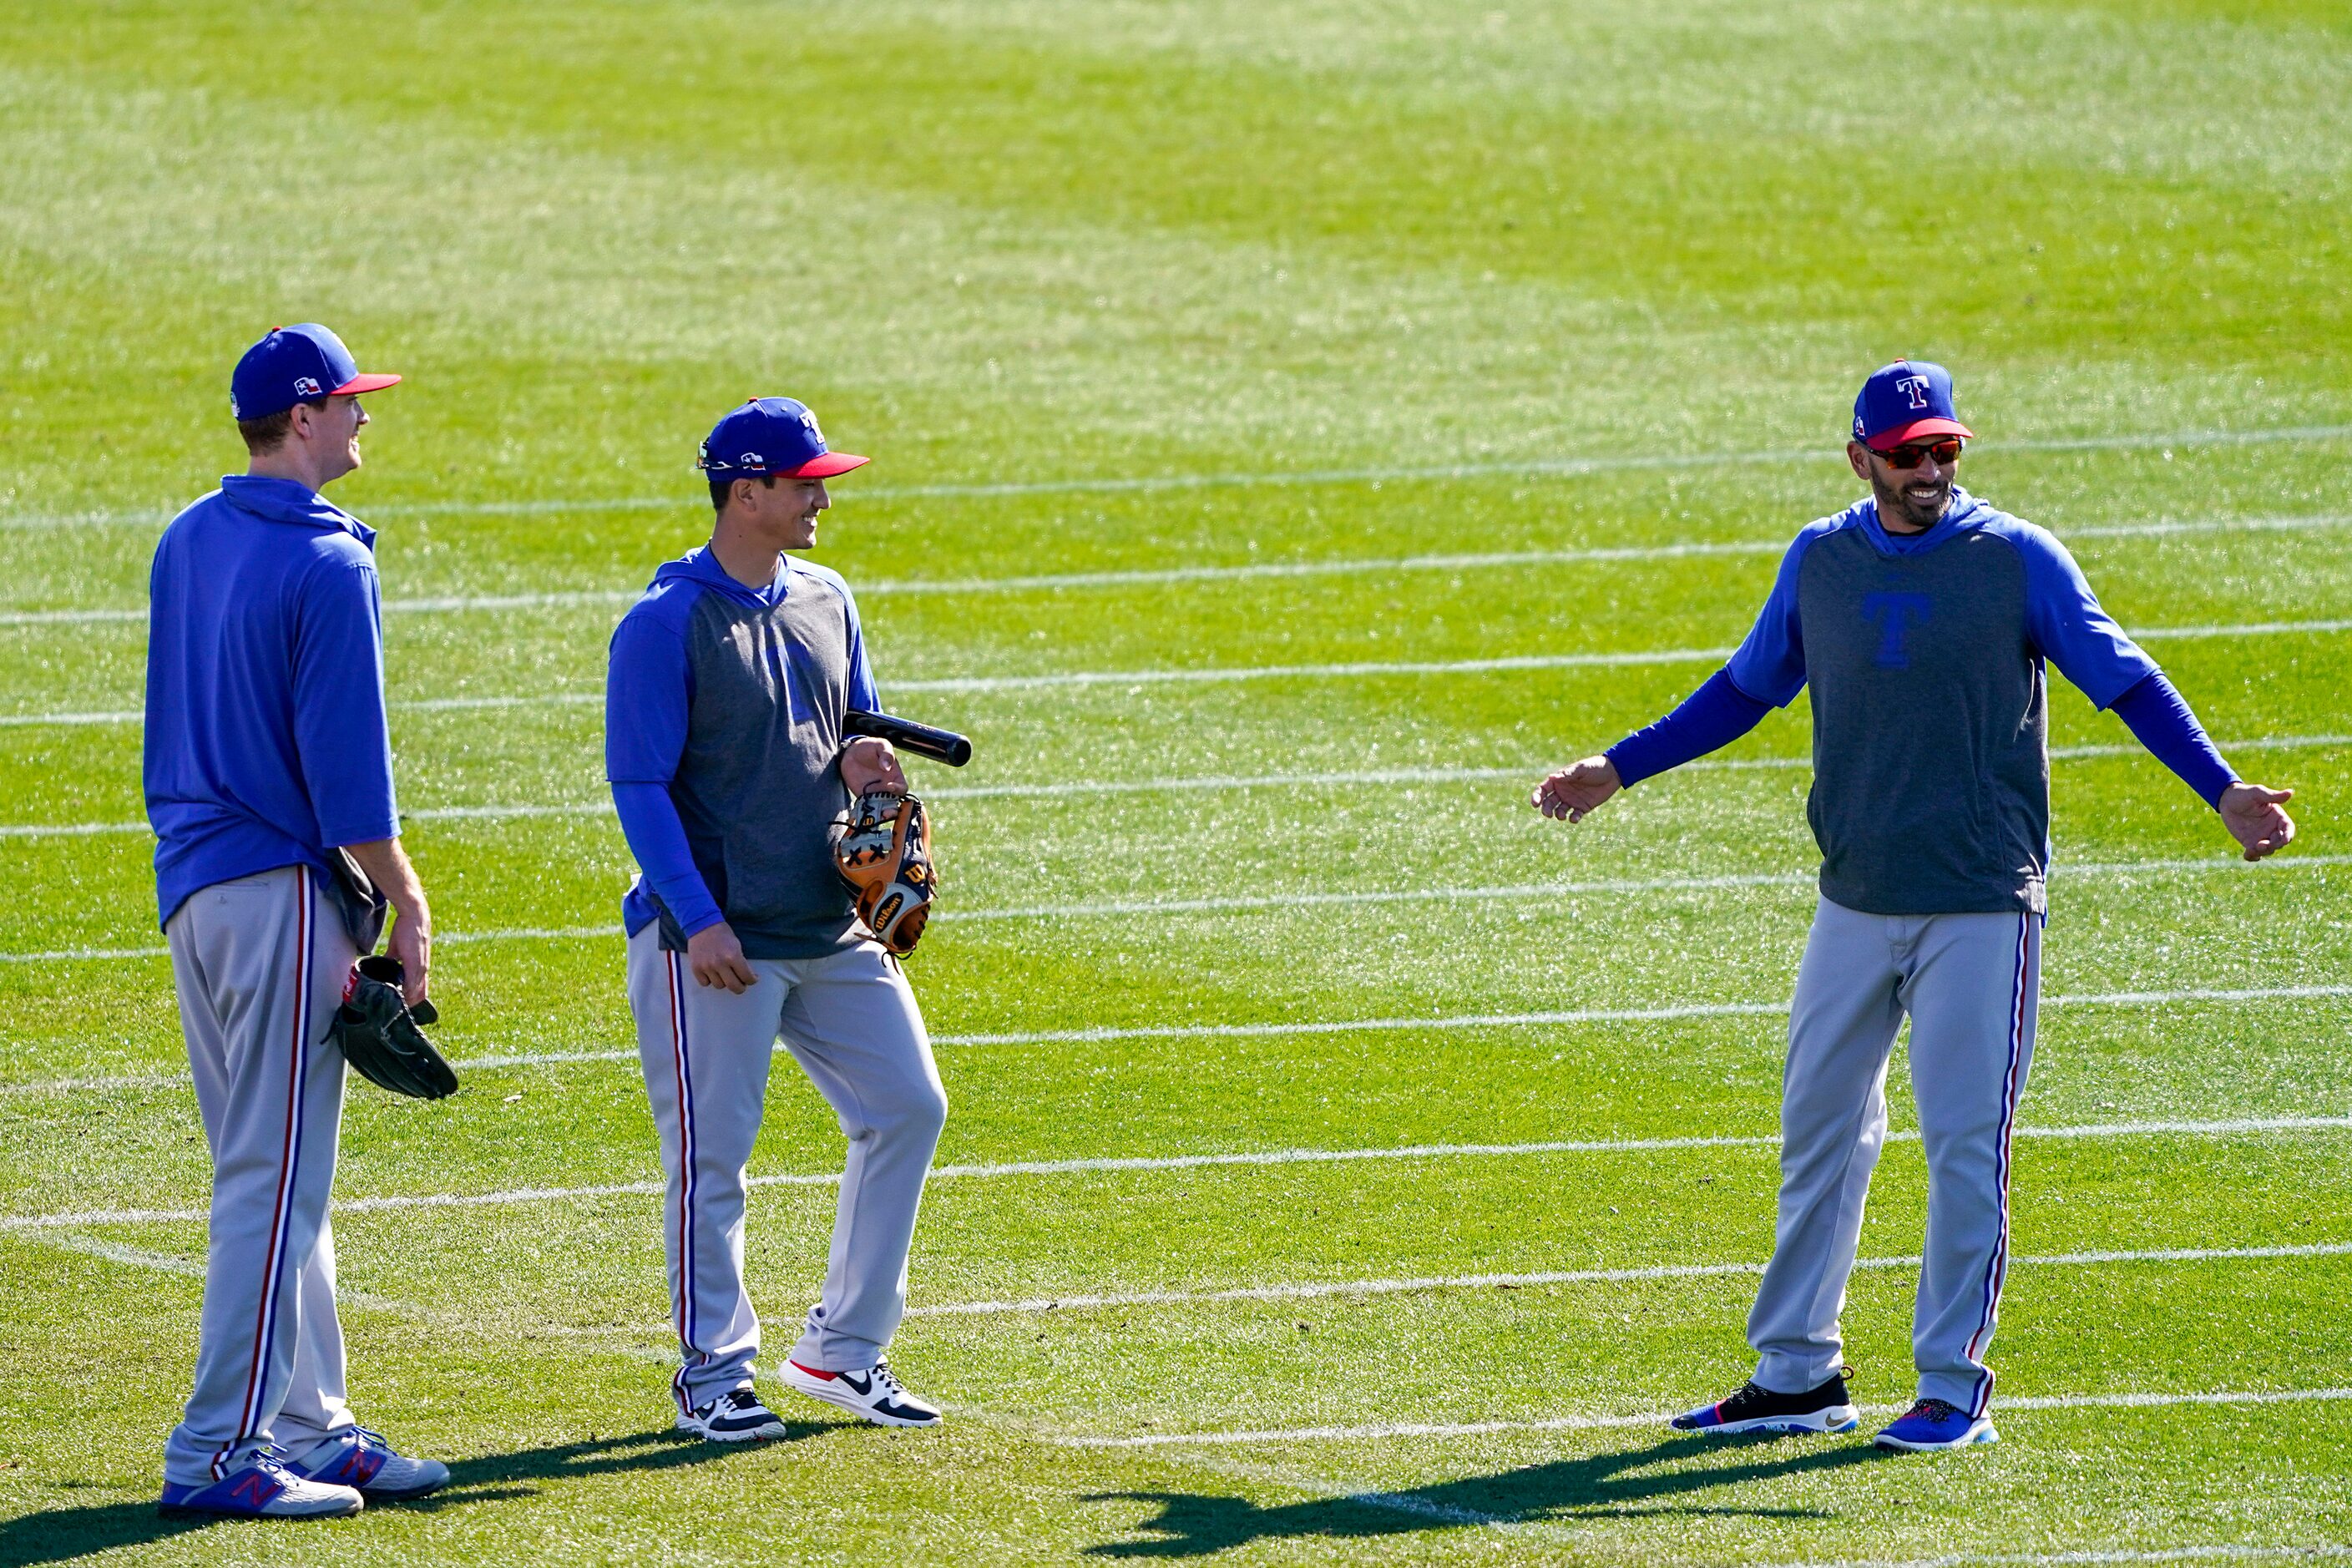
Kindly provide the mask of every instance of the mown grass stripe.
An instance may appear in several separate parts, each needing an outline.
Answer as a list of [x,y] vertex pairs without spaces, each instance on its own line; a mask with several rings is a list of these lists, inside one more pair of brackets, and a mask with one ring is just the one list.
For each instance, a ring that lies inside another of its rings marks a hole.
[[[885,579],[852,584],[860,598],[919,595],[959,596],[1366,575],[1488,571],[1520,567],[1780,554],[1789,547],[1788,536],[1765,539],[1314,560],[929,579]],[[389,615],[455,614],[627,605],[643,592],[634,587],[389,598],[383,606]],[[2067,540],[2320,531],[2352,525],[2352,513],[2296,517],[2174,521],[2074,527],[2063,531]],[[145,622],[144,605],[0,612],[0,626],[24,626]]]
[[[947,785],[922,789],[925,799],[1058,798],[1168,793],[1209,793],[1321,787],[1360,788],[1534,780],[1551,763],[1532,762],[1513,766],[1399,768],[983,785]],[[404,814],[404,822],[557,818],[613,816],[610,800],[545,804],[490,804],[419,808]],[[77,837],[151,832],[146,821],[0,825],[0,837]],[[2224,752],[2315,749],[2352,746],[2352,731],[2222,740],[2214,743]],[[1676,773],[1738,772],[1810,769],[1810,755],[1701,759],[1682,765]],[[2147,749],[2136,743],[2102,743],[2052,747],[2048,753],[2053,762],[2147,756]]]
[[[1755,888],[1808,889],[1816,880],[1812,872],[1785,871],[1633,879],[1603,879],[1525,884],[1136,900],[1071,901],[1058,904],[940,910],[932,920],[948,922],[1066,919],[1073,917],[1160,918],[1204,913],[1241,913],[1321,907],[1355,907],[1433,901],[1470,902],[1627,893],[1682,893]],[[2053,877],[2214,874],[2235,872],[2246,863],[2235,857],[2217,857],[2111,862],[2061,863],[2052,868]],[[520,941],[618,939],[625,931],[618,922],[553,927],[522,927],[436,933],[436,941],[445,945]],[[0,953],[0,963],[35,963],[140,960],[168,956],[168,947],[159,945],[125,948],[83,948]],[[2291,855],[2268,860],[2263,876],[2287,870],[2328,868],[2352,862],[2352,853],[2327,855]]]
[[[1843,461],[1843,448],[1827,446],[1721,453],[1628,454],[1425,465],[1078,478],[1055,480],[844,486],[833,496],[836,502],[918,499],[982,499],[1069,494],[1143,494],[1207,489],[1366,484],[1496,478],[1575,478],[1609,472],[1709,468],[1738,464],[1781,464]],[[2324,424],[2243,430],[2200,430],[1985,440],[1975,443],[1971,453],[2058,453],[2164,447],[2189,448],[2328,441],[2352,436],[2352,425]],[[693,510],[698,498],[682,492],[657,496],[463,501],[383,501],[362,508],[370,516],[435,515],[530,516],[617,510]],[[100,526],[162,526],[173,511],[142,509],[68,513],[0,513],[0,527],[32,529]]]
[[[1351,1149],[1289,1149],[1156,1156],[1109,1156],[941,1165],[931,1170],[930,1181],[1156,1172],[1460,1158],[1528,1158],[1590,1154],[1621,1156],[1717,1149],[1772,1148],[1780,1142],[1777,1133],[1703,1135],[1667,1138],[1559,1140],[1502,1143],[1449,1143]],[[2235,1137],[2265,1134],[2313,1134],[2352,1130],[2352,1116],[2242,1118],[2213,1121],[2156,1120],[2017,1129],[2019,1138],[2071,1141],[2169,1137]],[[335,1212],[358,1213],[439,1208],[485,1207],[661,1194],[663,1184],[649,1180],[557,1188],[530,1187],[463,1194],[388,1195],[336,1201]],[[0,1231],[55,1229],[93,1226],[190,1222],[205,1219],[207,1210],[189,1209],[106,1210],[44,1215],[0,1216]],[[783,1173],[748,1177],[754,1188],[837,1185],[838,1173]],[[1889,1143],[1917,1142],[1918,1131],[1900,1129],[1886,1135]]]
[[[1091,1448],[1131,1448],[1189,1446],[1248,1445],[1300,1441],[1383,1441],[1402,1438],[1453,1438],[1507,1434],[1663,1426],[1674,1413],[1662,1411],[1628,1415],[1572,1415],[1461,1423],[1396,1423],[1119,1436],[1068,1435],[1048,1438],[1060,1446]],[[2098,1408],[2164,1408],[2179,1406],[2231,1406],[2352,1401],[2352,1388],[2336,1387],[2301,1390],[2162,1392],[2013,1396],[2003,1395],[1996,1402],[2000,1413]],[[1899,1415],[1906,1405],[1885,1404],[1858,1406],[1865,1415]],[[1985,1561],[1973,1553],[1967,1561]]]
[[[1057,798],[1168,793],[1208,793],[1320,787],[1358,788],[1535,780],[1551,764],[1533,762],[1517,766],[1406,768],[987,785],[947,785],[921,790],[925,799]],[[613,816],[610,800],[543,804],[491,804],[425,807],[404,813],[404,822],[562,818]],[[30,823],[0,825],[0,837],[33,838],[150,833],[144,820],[58,824]],[[2352,731],[2223,740],[2215,744],[2225,752],[2352,747]],[[1676,773],[1810,769],[1811,756],[1769,756],[1755,758],[1703,759],[1684,764]],[[2146,749],[2134,742],[2053,746],[2048,753],[2053,762],[2147,756]]]
[[2170,1548],[2089,1549],[2044,1552],[2007,1553],[1974,1552],[1929,1558],[1811,1560],[1764,1564],[1760,1568],[1973,1568],[1981,1564],[2013,1564],[2020,1568],[2092,1568],[2104,1564],[2118,1565],[2217,1562],[2321,1561],[2352,1557],[2352,1547],[2333,1544],[2265,1545],[2225,1543]]
[[[907,1315],[933,1317],[1032,1314],[1048,1311],[1368,1297],[1460,1289],[1516,1289],[1594,1283],[1623,1283],[1762,1275],[1767,1265],[1758,1261],[1321,1281],[1217,1289],[1080,1294],[909,1307]],[[2200,1247],[2085,1251],[2011,1258],[2013,1267],[2096,1266],[2175,1262],[2235,1261],[2352,1257],[2352,1242],[2263,1247]],[[1916,1269],[1923,1266],[1920,1256],[1857,1258],[1853,1267],[1862,1270]]]
[[[1789,1009],[1787,1001],[1681,1004],[1652,1008],[1604,1008],[1426,1017],[1391,1017],[1336,1021],[1151,1026],[1105,1026],[1074,1029],[934,1036],[934,1044],[970,1047],[1099,1042],[1132,1039],[1242,1038],[1272,1036],[1310,1036],[1428,1030],[1445,1031],[1611,1023],[1670,1022],[1699,1018],[1784,1016]],[[2332,998],[2352,995],[2352,983],[2265,987],[2127,991],[2042,996],[2043,1009],[2073,1005],[2156,1006],[2185,1002],[2231,1002]]]
[[[1579,668],[1614,668],[1716,661],[1729,658],[1731,647],[1509,656],[1480,659],[1370,661],[1108,671],[1069,671],[1015,676],[926,678],[893,681],[890,692],[971,695],[1047,689],[1292,680],[1339,680],[1439,675],[1453,676]],[[2133,628],[2128,634],[2138,640],[2201,639],[2328,634],[2352,630],[2352,618]],[[602,704],[604,692],[584,689],[544,693],[405,700],[388,704],[394,710],[426,711],[496,710],[528,707]],[[130,710],[0,714],[0,726],[142,724],[143,714]]]

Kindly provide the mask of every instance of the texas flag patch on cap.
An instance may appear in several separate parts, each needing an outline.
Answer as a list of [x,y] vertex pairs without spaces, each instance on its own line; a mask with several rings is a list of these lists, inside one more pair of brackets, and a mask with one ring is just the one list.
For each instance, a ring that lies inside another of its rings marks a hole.
[[308,323],[274,329],[245,352],[233,374],[231,392],[232,416],[241,421],[267,418],[306,401],[331,395],[355,395],[381,390],[401,382],[400,374],[360,372],[352,355],[335,333],[322,325]]

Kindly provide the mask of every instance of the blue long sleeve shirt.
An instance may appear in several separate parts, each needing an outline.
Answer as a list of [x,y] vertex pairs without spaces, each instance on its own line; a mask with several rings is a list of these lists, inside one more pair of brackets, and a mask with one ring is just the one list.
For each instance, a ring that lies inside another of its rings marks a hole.
[[1822,893],[1849,908],[1894,914],[2042,908],[2049,852],[2044,662],[2054,665],[2100,708],[2113,707],[2143,742],[2211,805],[2232,779],[2226,763],[2154,662],[2106,616],[2065,548],[2046,532],[1959,491],[1938,524],[1919,535],[1889,535],[1869,500],[1805,528],[1790,548],[1756,626],[1727,664],[1666,718],[1619,742],[1609,752],[1622,782],[1633,784],[1733,741],[1809,686],[1812,691],[1815,777],[1808,814],[1823,853]]
[[606,691],[606,773],[623,830],[643,875],[624,900],[624,924],[632,935],[658,921],[662,944],[672,951],[723,918],[752,958],[815,957],[856,938],[849,901],[831,860],[829,825],[849,802],[837,768],[845,709],[879,709],[854,599],[837,574],[788,556],[772,583],[756,588],[734,581],[704,547],[662,567],[612,637]]
[[395,837],[399,831],[385,700],[380,588],[369,528],[296,481],[234,475],[178,515],[162,534],[152,566],[143,767],[145,805],[158,839],[155,860],[160,920],[165,924],[190,894],[211,884],[299,863],[325,872],[332,847]]

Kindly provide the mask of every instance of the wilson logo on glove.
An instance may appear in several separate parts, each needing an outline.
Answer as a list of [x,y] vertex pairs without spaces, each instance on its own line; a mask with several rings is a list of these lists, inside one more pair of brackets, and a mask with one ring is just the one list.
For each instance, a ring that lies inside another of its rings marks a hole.
[[888,952],[903,957],[916,949],[940,884],[932,857],[927,812],[918,797],[871,790],[860,796],[846,817],[836,820],[834,849],[837,869],[854,897],[857,915]]

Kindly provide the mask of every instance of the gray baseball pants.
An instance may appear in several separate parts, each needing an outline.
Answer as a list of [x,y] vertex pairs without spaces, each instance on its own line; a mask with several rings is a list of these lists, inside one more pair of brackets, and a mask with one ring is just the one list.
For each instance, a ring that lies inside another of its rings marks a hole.
[[918,1005],[898,964],[871,941],[813,960],[749,960],[758,982],[740,994],[698,983],[683,954],[661,950],[656,924],[648,924],[628,941],[628,991],[666,1176],[665,1241],[673,1313],[684,1359],[672,1388],[681,1410],[690,1410],[730,1391],[752,1386],[760,1326],[743,1280],[747,1163],[761,1125],[772,1049],[780,1038],[831,1105],[849,1142],[825,1279],[791,1359],[817,1371],[859,1371],[879,1361],[905,1310],[908,1258],[925,1180],[948,1110]]
[[356,951],[310,868],[290,867],[203,888],[176,910],[165,931],[198,1107],[214,1163],[209,1244],[194,1390],[165,1448],[165,1479],[175,1484],[206,1485],[236,1467],[256,1447],[274,1443],[298,1457],[327,1435],[354,1424],[346,1404],[344,1349],[336,1311],[333,1245],[327,1213],[337,1153],[346,1063],[326,1037]]
[[2042,919],[2029,913],[1958,913],[1902,917],[1865,914],[1822,899],[1804,954],[1792,1005],[1783,1099],[1781,1175],[1776,1246],[1748,1323],[1759,1385],[1783,1394],[1808,1391],[1837,1373],[1843,1357],[1839,1319],[1858,1244],[1868,1184],[1887,1132],[1885,1081],[1892,1044],[1904,1016],[1911,1018],[1909,1064],[1929,1179],[1928,1211],[1913,1334],[1918,1397],[1944,1399],[1974,1417],[1988,1408],[1994,1377],[1986,1362],[2010,1250],[2008,1199],[2012,1128],[2030,1068],[2037,1009]]

